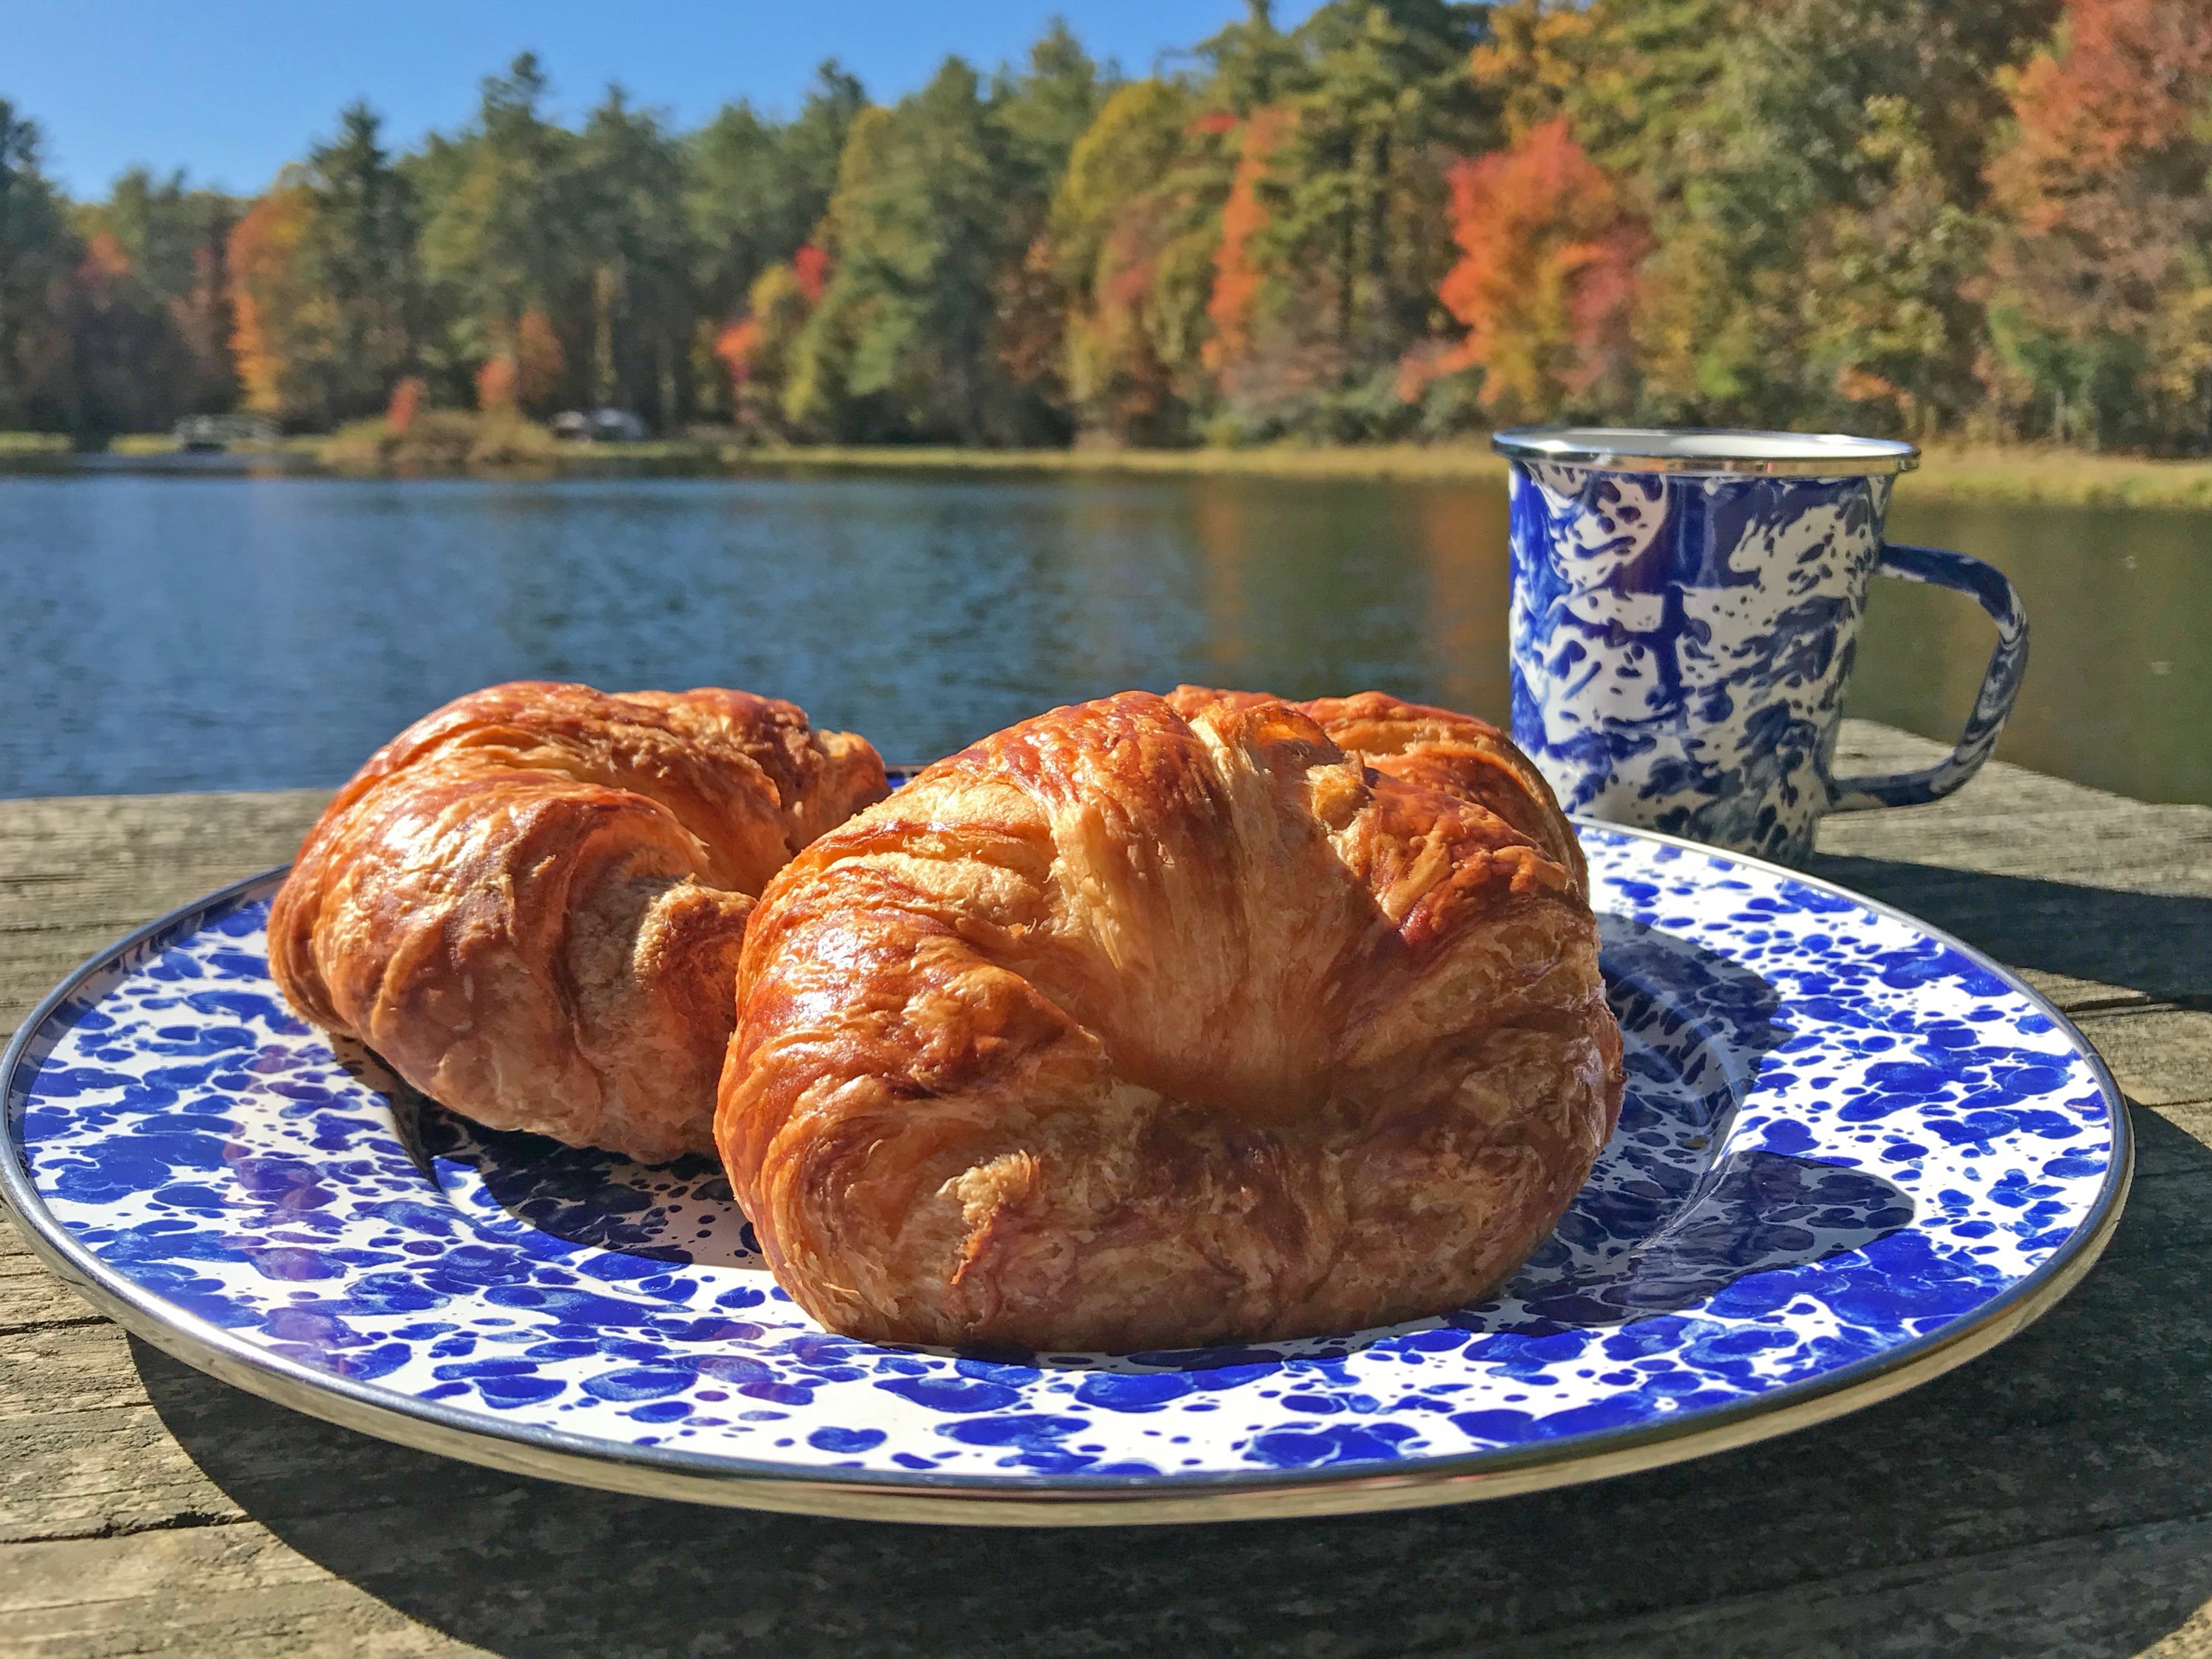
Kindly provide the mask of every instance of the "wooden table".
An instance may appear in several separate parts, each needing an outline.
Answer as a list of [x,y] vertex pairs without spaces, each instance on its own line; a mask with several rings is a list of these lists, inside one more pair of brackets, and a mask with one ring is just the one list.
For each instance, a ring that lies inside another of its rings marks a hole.
[[[2106,1258],[2069,1299],[2023,1336],[1917,1391],[1841,1420],[1737,1452],[1580,1489],[1405,1515],[1212,1527],[1006,1533],[834,1522],[702,1509],[548,1485],[443,1461],[320,1424],[222,1385],[127,1339],[47,1275],[0,1224],[0,1652],[591,1656],[1184,1653],[1602,1655],[2212,1655],[2212,808],[2146,805],[1997,765],[1949,804],[1831,821],[1820,872],[1918,914],[2015,964],[2080,1022],[2131,1097],[2141,1154],[2133,1198]],[[319,798],[297,793],[0,802],[0,1027],[11,1027],[76,959],[167,907],[289,855]],[[1923,763],[1928,746],[1876,726],[1849,728],[1855,771]]]

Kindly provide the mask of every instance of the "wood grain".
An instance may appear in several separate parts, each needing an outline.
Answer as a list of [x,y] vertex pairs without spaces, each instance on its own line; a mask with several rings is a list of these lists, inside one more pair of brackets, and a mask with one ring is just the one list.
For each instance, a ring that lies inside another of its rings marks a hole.
[[[2039,1326],[1954,1375],[1843,1421],[1674,1469],[1505,1502],[1395,1516],[1103,1533],[976,1533],[756,1516],[626,1498],[505,1476],[387,1445],[265,1404],[132,1342],[59,1287],[0,1226],[0,1653],[61,1656],[147,1653],[585,1656],[1147,1653],[1192,1649],[1310,1655],[2136,1655],[2212,1657],[2212,809],[2151,806],[1995,766],[1952,803],[1830,821],[1820,868],[1993,951],[2069,1009],[2139,1102],[2137,1191],[2104,1264]],[[0,1026],[12,1025],[66,968],[115,935],[203,890],[284,859],[320,802],[308,793],[0,803]],[[1930,745],[1854,724],[1844,764],[1860,770],[1922,763]]]

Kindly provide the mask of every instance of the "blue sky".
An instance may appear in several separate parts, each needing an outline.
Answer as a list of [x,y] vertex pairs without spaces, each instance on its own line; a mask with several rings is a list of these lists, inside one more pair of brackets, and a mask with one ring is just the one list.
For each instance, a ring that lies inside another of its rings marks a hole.
[[[73,195],[101,195],[115,173],[133,164],[186,168],[192,180],[250,192],[333,125],[337,109],[362,95],[387,116],[387,132],[402,144],[467,119],[479,78],[527,48],[541,54],[564,114],[586,108],[611,79],[688,127],[738,95],[779,112],[795,106],[823,58],[836,56],[881,100],[911,90],[951,51],[986,67],[1021,54],[1054,13],[1065,15],[1094,55],[1143,73],[1163,50],[1188,47],[1243,11],[1243,0],[0,0],[0,94],[42,127],[50,170]],[[1312,0],[1278,0],[1277,18],[1286,25],[1310,12]]]

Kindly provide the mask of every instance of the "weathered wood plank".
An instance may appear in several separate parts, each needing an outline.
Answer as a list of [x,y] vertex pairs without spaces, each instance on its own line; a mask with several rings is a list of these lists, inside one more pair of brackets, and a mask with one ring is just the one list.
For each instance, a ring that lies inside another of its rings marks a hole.
[[0,1551],[0,1628],[7,1653],[37,1659],[96,1659],[150,1653],[262,1656],[343,1653],[377,1656],[455,1655],[482,1651],[444,1638],[335,1577],[258,1528],[228,1526],[186,1528],[118,1538],[18,1545]]
[[1953,1563],[1932,1571],[1919,1565],[1883,1570],[1639,1620],[1554,1632],[1483,1650],[1492,1659],[1582,1659],[1632,1653],[1644,1659],[1702,1659],[1716,1652],[1788,1655],[1793,1659],[1869,1659],[1887,1654],[1923,1659],[2055,1651],[2083,1656],[2143,1653],[2147,1659],[2202,1659],[2212,1651],[2212,1620],[2199,1602],[2206,1589],[2204,1562],[2212,1553],[2212,1521],[2193,1520],[2134,1528]]
[[97,1317],[82,1300],[45,1268],[21,1242],[12,1218],[0,1210],[0,1339],[14,1331],[40,1325],[82,1322]]
[[181,1526],[246,1521],[246,1511],[193,1464],[149,1404],[0,1419],[0,1544],[107,1536]]
[[2157,1115],[2199,1144],[2212,1158],[2212,1103],[2192,1103],[2159,1109]]
[[116,937],[213,888],[290,859],[328,793],[309,790],[248,793],[0,800],[0,1033],[9,1033],[60,974]]
[[[20,1420],[146,1404],[144,1389],[130,1364],[123,1333],[103,1318],[91,1322],[37,1326],[13,1332],[0,1340],[0,1425]],[[11,1471],[0,1468],[0,1489],[14,1478]]]
[[2079,1012],[2075,1017],[2079,1027],[2106,1060],[2123,1091],[2132,1099],[2148,1106],[2176,1107],[2212,1100],[2212,1006],[2202,1010],[2151,1005],[2142,1008]]

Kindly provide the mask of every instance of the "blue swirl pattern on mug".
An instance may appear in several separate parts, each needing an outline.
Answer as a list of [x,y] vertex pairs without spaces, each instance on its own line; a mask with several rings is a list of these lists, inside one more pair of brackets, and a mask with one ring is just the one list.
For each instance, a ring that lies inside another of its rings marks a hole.
[[1528,462],[1514,466],[1511,483],[1513,734],[1560,793],[1563,806],[1771,857],[1802,857],[1832,799],[1826,779],[1892,480],[1883,476],[1821,479],[1640,474]]
[[36,1190],[78,1243],[145,1293],[263,1352],[401,1399],[446,1401],[489,1427],[523,1422],[618,1446],[665,1446],[790,1467],[933,1472],[991,1481],[1191,1476],[1344,1464],[1401,1466],[1677,1419],[1820,1378],[1968,1316],[2054,1256],[2094,1210],[2117,1143],[2100,1079],[2072,1036],[1998,976],[1905,923],[1778,873],[1604,830],[1585,830],[1614,1005],[1626,1028],[1631,1084],[1619,1131],[1559,1229],[1500,1297],[1444,1317],[1325,1340],[1120,1356],[973,1357],[878,1346],[824,1333],[774,1285],[718,1171],[702,1160],[658,1169],[477,1128],[405,1092],[366,1054],[342,1053],[289,1012],[268,978],[264,927],[273,880],[141,949],[62,1006],[8,1086]]

